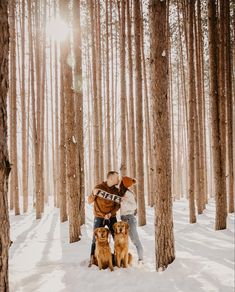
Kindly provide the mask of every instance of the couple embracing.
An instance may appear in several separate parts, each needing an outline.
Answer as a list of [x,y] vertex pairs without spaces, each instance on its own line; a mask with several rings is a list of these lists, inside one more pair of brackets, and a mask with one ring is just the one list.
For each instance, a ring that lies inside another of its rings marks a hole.
[[[113,226],[117,221],[116,213],[120,209],[121,220],[127,222],[129,225],[129,235],[131,240],[135,246],[137,250],[138,256],[138,263],[143,263],[143,248],[138,236],[137,227],[137,222],[135,217],[137,209],[137,207],[134,194],[131,188],[136,182],[136,180],[132,178],[126,176],[122,177],[120,182],[118,172],[114,171],[110,171],[107,175],[107,180],[97,185],[94,189],[92,193],[88,198],[88,203],[90,204],[94,203],[94,230],[99,227],[103,227],[107,226],[111,233],[114,239],[114,231]],[[93,236],[91,248],[91,255],[89,264],[89,268],[92,264],[94,259],[95,247],[95,237]],[[117,187],[119,184],[119,190]]]

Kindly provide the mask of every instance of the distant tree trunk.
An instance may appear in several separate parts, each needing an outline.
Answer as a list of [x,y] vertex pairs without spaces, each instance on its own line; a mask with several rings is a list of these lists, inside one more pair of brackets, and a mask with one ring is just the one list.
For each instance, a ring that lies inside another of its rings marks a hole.
[[[62,56],[62,67],[64,92],[65,104],[65,124],[66,136],[65,134],[66,142],[66,155],[67,167],[66,171],[68,191],[68,203],[69,225],[69,229],[70,243],[75,242],[80,240],[79,236],[80,234],[79,209],[79,200],[77,186],[78,172],[77,174],[76,162],[77,150],[76,152],[77,145],[75,137],[77,136],[75,130],[75,119],[74,100],[74,96],[72,86],[73,86],[72,73],[72,69],[67,61],[69,56],[71,53],[71,48],[70,39],[68,35],[62,44],[63,55]],[[60,0],[60,11],[65,21],[67,26],[69,22],[69,5],[66,0]]]
[[10,228],[8,212],[8,202],[7,198],[8,186],[8,178],[10,171],[10,165],[8,156],[7,139],[7,96],[9,84],[8,81],[8,64],[9,42],[8,12],[8,0],[2,0],[0,3],[0,25],[1,29],[0,36],[0,102],[0,215],[0,257],[1,261],[0,276],[0,291],[5,292],[9,292],[8,273],[8,251],[10,244],[10,237],[9,230]]
[[111,160],[112,162],[111,155],[111,132],[110,113],[110,82],[109,73],[110,75],[109,68],[110,64],[109,59],[109,17],[108,3],[111,1],[106,0],[105,4],[106,6],[105,16],[106,34],[106,81],[106,89],[107,115],[107,134],[106,145],[107,149],[106,158],[106,166],[108,171],[112,170],[111,169]]
[[129,128],[128,126],[129,132],[129,152],[130,170],[130,174],[134,177],[136,177],[136,161],[135,159],[136,155],[135,148],[135,126],[134,107],[134,103],[133,82],[133,70],[132,49],[132,42],[131,35],[132,37],[131,26],[131,13],[130,0],[126,0],[127,10],[127,33],[128,55],[128,67],[129,89],[128,91],[129,95]]
[[11,114],[11,124],[12,146],[12,181],[11,179],[12,185],[12,190],[14,194],[14,201],[15,215],[20,215],[19,203],[19,199],[18,178],[17,145],[17,104],[16,71],[16,32],[15,25],[16,19],[15,21],[16,13],[16,4],[15,0],[11,0],[9,9],[10,19],[9,19],[11,43],[11,54],[10,52],[11,60],[11,90],[11,107],[12,105]]
[[100,0],[96,0],[98,1],[95,1],[96,15],[95,13],[96,27],[95,33],[96,37],[96,60],[97,64],[96,68],[97,68],[96,72],[97,76],[97,90],[98,106],[98,110],[99,132],[99,158],[98,156],[99,164],[99,176],[98,181],[102,181],[104,177],[104,161],[103,130],[103,120],[102,99],[103,101],[102,94],[102,72],[101,68],[102,68],[101,45],[101,41],[100,20]]
[[193,0],[188,2],[189,16],[189,24],[188,28],[189,32],[188,41],[188,47],[189,53],[188,51],[189,71],[189,112],[188,119],[189,129],[188,133],[189,165],[189,199],[190,223],[196,223],[195,206],[195,159],[194,155],[195,135],[195,123],[196,105],[195,107],[196,102],[195,81],[194,57],[194,45],[193,22],[193,16],[195,12],[195,1]]
[[[233,142],[233,133],[234,129],[233,122],[233,112],[232,89],[232,61],[230,33],[230,12],[229,1],[225,1],[225,19],[224,17],[225,23],[225,67],[226,85],[227,107],[227,140],[228,162],[228,201],[229,199],[228,208],[228,212],[233,214],[234,210],[234,172],[233,167],[234,163],[233,148],[234,147]],[[234,18],[235,21],[235,15]]]
[[127,143],[126,132],[126,105],[127,107],[126,100],[126,78],[125,74],[126,71],[125,60],[125,10],[126,0],[118,0],[119,19],[120,27],[120,34],[119,32],[120,40],[120,90],[121,106],[120,111],[121,109],[121,165],[120,169],[122,175],[125,175],[127,170],[127,151],[126,147]]
[[[41,24],[42,38],[42,56],[41,63],[42,61],[41,67],[42,65],[41,76],[41,85],[40,83],[41,88],[40,95],[41,93],[40,102],[41,121],[40,124],[41,129],[40,134],[40,169],[41,167],[40,183],[41,199],[40,204],[41,212],[44,212],[45,191],[45,187],[44,160],[44,148],[45,150],[44,144],[45,136],[44,132],[45,124],[44,119],[45,121],[45,101],[46,95],[45,97],[46,76],[46,38],[45,25]],[[46,23],[47,16],[46,3],[47,0],[43,0],[43,19],[42,23]]]
[[204,112],[205,112],[204,95],[203,88],[204,90],[203,67],[203,52],[202,45],[203,47],[202,38],[201,15],[201,0],[197,0],[197,46],[196,55],[197,77],[197,83],[198,105],[198,110],[199,132],[199,160],[200,168],[199,173],[200,177],[199,188],[200,203],[199,205],[201,209],[198,213],[202,213],[203,209],[205,209],[206,197],[207,197],[206,186],[206,172],[205,161],[206,157],[205,152],[206,154],[205,143],[205,134],[204,127],[205,119]]
[[216,8],[216,4],[214,0],[208,0],[208,17],[209,39],[209,50],[210,72],[210,93],[211,111],[212,133],[212,141],[213,159],[214,181],[215,190],[216,210],[216,215],[215,230],[221,230],[226,228],[227,211],[226,198],[226,189],[225,176],[223,172],[222,149],[220,142],[221,134],[219,108],[219,93],[218,68],[217,55],[218,34],[217,25]]
[[135,39],[135,46],[136,76],[135,88],[136,104],[136,134],[137,132],[136,141],[136,159],[137,181],[138,181],[137,188],[138,217],[139,226],[142,226],[146,224],[145,204],[144,187],[144,164],[143,141],[143,115],[142,110],[143,106],[142,91],[142,82],[141,59],[141,42],[140,37],[141,33],[140,20],[141,22],[140,7],[140,0],[134,0],[134,17]]
[[146,64],[145,60],[146,60],[144,48],[144,35],[143,14],[143,9],[142,4],[140,1],[141,7],[141,20],[140,24],[141,30],[141,52],[143,68],[144,92],[144,108],[145,108],[144,112],[145,116],[146,132],[146,163],[148,187],[147,189],[148,193],[148,201],[150,206],[154,206],[154,197],[153,178],[153,166],[153,162],[154,156],[152,152],[152,146],[151,133],[152,125],[150,117],[149,105],[149,101],[148,86],[147,79]]
[[93,1],[89,0],[89,9],[91,25],[92,50],[92,67],[93,87],[93,111],[94,115],[93,120],[94,145],[94,180],[96,185],[99,181],[100,175],[99,159],[100,155],[99,150],[100,152],[99,131],[99,125],[98,120],[99,122],[98,109],[98,99],[97,90],[96,65],[96,44],[95,37],[94,12]]
[[112,25],[113,19],[112,12],[113,4],[113,0],[111,0],[110,2],[109,0],[110,6],[110,30],[111,50],[111,74],[112,78],[111,83],[111,99],[112,103],[111,104],[112,120],[111,125],[112,125],[112,129],[111,133],[112,137],[112,149],[111,147],[112,153],[112,169],[117,169],[117,154],[115,148],[116,150],[116,138],[115,131],[116,127],[115,122],[115,112],[116,114],[115,107],[115,103],[114,84],[114,55],[113,50],[114,52],[113,33],[113,23]]
[[157,188],[155,210],[155,239],[156,261],[156,269],[158,270],[167,268],[168,265],[173,262],[175,258],[174,249],[173,221],[172,206],[171,173],[171,153],[169,100],[168,89],[168,59],[167,22],[166,24],[167,16],[166,1],[155,0],[151,0],[150,5],[150,20],[151,42],[151,54],[150,58],[151,64],[151,89],[153,98],[154,116],[154,125],[156,149],[156,174]]
[[22,75],[21,82],[21,102],[22,124],[22,178],[23,200],[23,212],[27,212],[28,208],[28,182],[27,175],[28,177],[27,168],[27,140],[26,119],[26,107],[25,102],[26,104],[25,83],[25,0],[22,0],[22,19],[21,40],[21,47],[22,63],[21,70]]
[[[68,220],[67,210],[67,206],[66,179],[66,151],[65,128],[65,98],[64,79],[64,63],[66,59],[65,44],[66,43],[61,43],[60,46],[60,135],[59,158],[59,166],[60,172],[59,170],[60,175],[59,186],[59,196],[60,218],[60,222],[64,222]],[[60,8],[60,15],[62,16],[64,12],[65,7],[64,9],[65,4],[62,2],[63,0],[59,3],[61,3]]]
[[35,3],[35,25],[36,31],[35,50],[35,54],[36,76],[36,96],[35,113],[35,117],[33,116],[34,119],[36,119],[35,124],[35,129],[36,129],[34,145],[35,145],[35,172],[36,184],[35,182],[36,188],[36,219],[41,219],[41,210],[42,212],[41,203],[42,198],[41,181],[42,173],[40,156],[41,152],[41,99],[42,95],[41,94],[41,53],[40,30],[40,5],[39,1]]
[[80,225],[85,223],[85,196],[84,191],[85,193],[84,184],[84,149],[83,126],[84,128],[83,119],[83,99],[82,76],[82,47],[81,36],[80,13],[80,0],[74,0],[73,5],[73,13],[74,35],[74,48],[75,66],[74,70],[75,80],[74,84],[75,92],[76,107],[76,111],[77,145],[77,180],[78,184],[77,188],[78,192],[79,208],[79,215]]

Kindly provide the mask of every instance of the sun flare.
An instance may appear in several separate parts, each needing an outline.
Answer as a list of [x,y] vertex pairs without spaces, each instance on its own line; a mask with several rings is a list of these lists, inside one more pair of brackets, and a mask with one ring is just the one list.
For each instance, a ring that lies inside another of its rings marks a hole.
[[58,17],[58,18],[53,19],[47,24],[46,29],[47,35],[52,39],[56,41],[61,41],[65,40],[69,33],[69,29],[68,24],[65,23],[62,19]]

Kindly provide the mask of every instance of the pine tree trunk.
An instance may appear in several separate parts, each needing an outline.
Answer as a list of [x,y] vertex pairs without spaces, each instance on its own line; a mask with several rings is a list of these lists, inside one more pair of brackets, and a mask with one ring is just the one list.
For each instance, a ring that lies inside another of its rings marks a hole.
[[[64,222],[68,220],[67,209],[67,197],[66,188],[67,184],[66,177],[66,171],[67,163],[66,165],[67,160],[66,153],[65,127],[65,93],[64,82],[65,84],[64,77],[64,63],[66,59],[66,56],[65,47],[64,43],[61,43],[60,46],[60,135],[59,158],[59,167],[60,171],[59,190],[59,196],[60,218],[60,222]],[[63,4],[60,7],[60,13],[62,16],[63,12],[64,6],[63,0],[59,3]]]
[[130,174],[134,177],[136,177],[136,163],[135,156],[136,158],[135,145],[135,131],[134,110],[134,103],[133,82],[133,65],[132,54],[131,27],[131,13],[130,0],[127,0],[126,4],[127,6],[127,33],[128,55],[128,67],[129,89],[128,91],[129,95],[129,128],[128,126],[129,132],[129,150],[130,170]]
[[[66,176],[67,181],[68,201],[69,228],[70,243],[75,242],[79,240],[80,231],[79,216],[79,200],[77,186],[77,182],[78,176],[76,164],[76,148],[77,146],[75,136],[76,138],[75,123],[75,113],[74,96],[72,86],[73,86],[72,73],[72,69],[67,61],[69,56],[71,53],[71,46],[69,36],[67,36],[65,40],[61,43],[62,51],[63,49],[62,60],[63,86],[64,86],[65,110],[65,128],[66,132],[65,136],[66,142],[66,159],[67,163]],[[65,22],[68,26],[69,14],[69,5],[66,0],[60,0],[60,10]]]
[[218,33],[217,29],[216,8],[216,3],[212,0],[208,0],[208,17],[209,39],[209,51],[210,73],[210,91],[211,113],[212,133],[212,137],[213,165],[215,193],[216,207],[216,216],[215,229],[218,230],[225,229],[226,227],[227,212],[226,197],[226,189],[225,176],[223,170],[222,153],[222,148],[220,144],[221,132],[220,126],[219,95],[218,66],[217,55],[217,47],[218,39],[217,37]]
[[94,145],[94,177],[95,183],[96,185],[99,181],[100,175],[99,159],[100,155],[99,151],[100,151],[99,130],[99,125],[98,120],[99,122],[98,109],[98,101],[97,88],[96,67],[96,44],[95,37],[94,12],[93,1],[89,0],[89,9],[91,25],[92,48],[92,67],[93,87],[93,111],[94,115],[93,120],[93,125]]
[[95,5],[96,11],[95,17],[96,21],[96,29],[95,33],[96,37],[96,60],[97,64],[96,68],[97,68],[96,72],[97,76],[97,90],[98,106],[98,110],[99,132],[99,158],[98,156],[99,162],[99,174],[98,181],[102,181],[104,176],[104,161],[103,130],[103,120],[102,99],[103,101],[102,94],[102,71],[101,66],[102,68],[101,59],[102,59],[101,54],[101,41],[100,20],[100,0],[97,0]]
[[42,212],[41,205],[42,196],[41,183],[41,178],[42,174],[40,154],[41,154],[41,96],[41,53],[40,30],[40,3],[35,1],[35,22],[36,30],[35,51],[35,55],[36,77],[36,101],[34,113],[33,118],[37,120],[34,121],[35,125],[35,139],[34,143],[35,147],[35,176],[36,184],[35,182],[36,188],[36,219],[41,219],[41,210]]
[[110,81],[109,74],[110,76],[109,68],[110,64],[109,59],[109,9],[108,5],[109,1],[107,0],[106,1],[105,3],[106,7],[105,17],[106,33],[106,96],[107,108],[106,106],[107,114],[107,128],[106,132],[107,134],[106,145],[107,149],[106,153],[106,166],[108,171],[112,170],[111,169],[111,160],[112,162],[111,155],[111,134],[110,111]]
[[196,52],[197,80],[198,105],[198,109],[199,131],[199,148],[200,172],[199,170],[200,180],[199,190],[201,201],[200,205],[201,209],[201,213],[205,209],[205,205],[207,196],[206,179],[206,166],[205,168],[206,160],[205,138],[204,123],[205,123],[204,110],[205,106],[204,101],[204,94],[203,90],[204,86],[203,71],[203,58],[204,58],[202,49],[203,47],[202,38],[201,15],[201,0],[197,0],[197,48]]
[[188,58],[189,64],[189,114],[188,119],[189,129],[188,138],[189,160],[189,203],[190,219],[190,223],[196,223],[195,206],[195,159],[194,155],[195,135],[195,116],[196,110],[195,112],[196,107],[195,82],[194,56],[194,45],[193,22],[193,17],[195,9],[194,4],[195,6],[195,1],[193,0],[188,3],[189,15],[189,28],[188,26],[189,32],[188,41],[189,41],[188,45],[189,53],[188,51],[189,60]]
[[166,1],[154,0],[150,0],[150,19],[151,41],[151,54],[150,58],[151,66],[151,89],[153,98],[154,116],[155,141],[156,145],[156,174],[157,188],[155,210],[155,240],[156,268],[157,270],[164,269],[175,260],[174,249],[173,220],[172,207],[171,174],[171,151],[170,128],[170,120],[168,86],[168,56],[167,25],[166,21],[167,17]]
[[25,0],[22,0],[22,20],[21,41],[21,48],[22,62],[21,71],[22,75],[21,82],[21,102],[22,124],[22,178],[23,200],[23,212],[27,212],[28,208],[28,189],[27,180],[28,182],[27,175],[28,177],[27,168],[27,140],[26,119],[26,107],[25,80]]
[[1,213],[0,222],[0,257],[1,261],[0,276],[0,291],[5,292],[9,292],[8,273],[8,251],[10,244],[10,237],[9,230],[10,228],[8,212],[8,202],[7,198],[8,184],[8,178],[10,170],[10,165],[8,156],[7,141],[7,96],[9,84],[8,75],[8,64],[9,42],[8,12],[8,0],[4,0],[0,2],[0,70],[0,215]]
[[16,31],[15,26],[16,8],[16,4],[15,0],[11,0],[9,9],[10,17],[10,25],[11,47],[11,84],[12,88],[11,95],[12,93],[11,100],[11,107],[12,105],[11,114],[11,124],[12,146],[12,181],[11,179],[12,185],[12,190],[14,194],[14,200],[15,216],[20,214],[19,204],[19,200],[18,177],[18,172],[17,149],[17,92],[16,85],[17,87],[16,80]]
[[[41,58],[42,63],[41,80],[41,85],[40,83],[41,88],[40,95],[41,93],[40,102],[40,108],[41,116],[40,129],[41,127],[40,136],[40,166],[41,170],[40,181],[40,187],[41,197],[40,204],[41,212],[44,212],[45,190],[45,182],[44,165],[44,161],[45,137],[44,132],[45,132],[44,128],[45,128],[44,124],[45,116],[45,95],[46,73],[46,46],[45,25],[42,24],[42,29],[41,27],[42,35],[42,60]],[[43,19],[42,23],[46,23],[47,12],[46,7],[46,1],[48,0],[44,0],[43,3]]]
[[136,141],[136,164],[137,182],[138,180],[137,189],[138,216],[139,227],[146,224],[145,204],[144,187],[144,164],[143,141],[144,138],[143,133],[143,115],[142,110],[143,106],[142,91],[142,81],[141,58],[141,43],[140,39],[141,31],[140,23],[141,19],[140,10],[140,0],[136,0],[134,3],[134,17],[135,39],[135,46],[136,76],[135,88],[136,104],[136,134],[137,132]]
[[228,206],[228,212],[233,214],[234,210],[234,172],[233,167],[234,163],[233,148],[234,147],[233,142],[233,133],[234,129],[233,122],[233,112],[232,89],[232,65],[230,35],[230,16],[229,1],[225,1],[225,67],[226,85],[227,107],[227,141],[228,163],[228,201],[229,199]]
[[125,6],[126,0],[118,0],[119,19],[120,27],[120,31],[119,35],[120,39],[120,85],[121,113],[121,165],[120,170],[122,175],[126,175],[127,167],[127,151],[126,146],[127,144],[126,131],[126,80],[125,71],[126,73],[125,58]]
[[75,80],[74,82],[76,106],[76,121],[77,135],[76,133],[77,141],[77,182],[78,184],[77,189],[78,191],[79,209],[80,225],[85,223],[85,206],[84,173],[84,151],[83,128],[84,127],[83,120],[83,94],[82,89],[83,91],[82,84],[82,49],[81,36],[80,13],[80,0],[74,0],[73,5],[73,13],[74,35],[74,48],[75,66],[74,70]]

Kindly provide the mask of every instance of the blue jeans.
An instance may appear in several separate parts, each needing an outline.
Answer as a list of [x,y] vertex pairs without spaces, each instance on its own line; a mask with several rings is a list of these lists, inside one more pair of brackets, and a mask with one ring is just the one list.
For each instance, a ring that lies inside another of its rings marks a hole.
[[128,214],[130,215],[123,215],[121,216],[121,220],[127,222],[129,225],[129,235],[131,240],[135,246],[137,250],[139,260],[143,260],[143,247],[140,241],[137,230],[137,221],[134,215]]
[[[114,231],[113,226],[117,221],[117,220],[116,216],[115,216],[108,219],[106,221],[106,219],[99,217],[95,217],[94,219],[94,223],[93,230],[94,230],[99,227],[105,227],[107,225],[111,233],[113,238],[114,238]],[[95,249],[95,236],[93,235],[92,243],[91,248],[91,255],[94,255]]]

